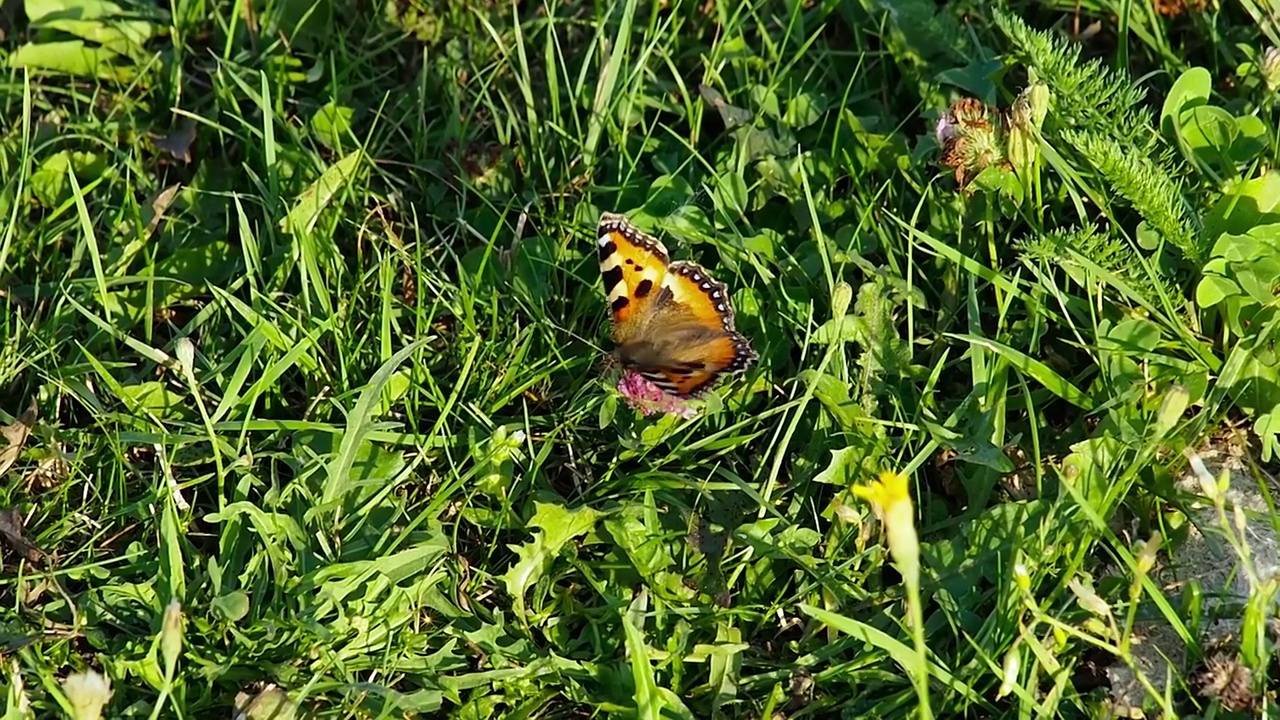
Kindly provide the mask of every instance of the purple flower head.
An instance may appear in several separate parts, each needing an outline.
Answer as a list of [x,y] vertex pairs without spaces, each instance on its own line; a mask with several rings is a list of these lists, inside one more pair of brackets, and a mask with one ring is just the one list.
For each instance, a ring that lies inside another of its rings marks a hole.
[[939,115],[935,128],[935,136],[939,145],[944,145],[957,134],[957,125],[956,120],[952,115],[950,110]]
[[688,401],[669,394],[657,385],[635,371],[626,370],[619,382],[618,389],[627,404],[647,416],[656,412],[676,415],[683,418],[689,418],[697,415],[698,410],[690,406]]

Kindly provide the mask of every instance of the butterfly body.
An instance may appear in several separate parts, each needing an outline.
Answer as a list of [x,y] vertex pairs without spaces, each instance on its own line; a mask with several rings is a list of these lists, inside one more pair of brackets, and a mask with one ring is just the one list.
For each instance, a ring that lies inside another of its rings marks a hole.
[[747,339],[736,331],[726,285],[713,279],[699,264],[685,261],[670,262],[666,248],[655,238],[634,227],[622,215],[603,213],[597,229],[600,268],[613,323],[612,337],[617,346],[614,354],[625,369],[634,371],[676,398],[694,397],[708,390],[720,377],[745,372],[757,358]]

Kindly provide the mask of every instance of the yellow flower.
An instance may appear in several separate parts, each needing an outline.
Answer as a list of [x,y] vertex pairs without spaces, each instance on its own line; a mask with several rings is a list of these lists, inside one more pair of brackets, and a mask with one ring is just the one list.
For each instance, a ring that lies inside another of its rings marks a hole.
[[867,485],[859,485],[852,488],[855,495],[871,502],[879,508],[884,508],[903,502],[910,503],[907,477],[892,471],[882,471],[879,475],[877,480]]
[[885,528],[890,552],[904,578],[913,583],[918,577],[919,567],[919,547],[914,525],[914,513],[906,476],[892,471],[880,472],[878,479],[866,485],[853,486],[852,490],[855,495],[870,502]]
[[920,574],[919,545],[914,523],[914,512],[906,476],[892,471],[884,471],[872,483],[851,487],[853,494],[870,502],[885,529],[890,553],[902,577],[906,590],[908,623],[914,642],[917,660],[912,673],[920,709],[920,718],[929,720],[933,717],[929,702],[928,655],[924,634],[923,607],[920,595]]

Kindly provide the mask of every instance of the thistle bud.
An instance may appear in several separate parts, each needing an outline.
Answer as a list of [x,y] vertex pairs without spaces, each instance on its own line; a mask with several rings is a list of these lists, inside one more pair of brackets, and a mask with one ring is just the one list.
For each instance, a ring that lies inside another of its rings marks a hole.
[[962,186],[971,178],[987,168],[1002,164],[1006,161],[999,115],[980,101],[973,98],[963,98],[955,103],[940,117],[935,129],[935,135],[942,147],[942,164],[954,170],[957,183]]
[[1156,561],[1158,551],[1162,541],[1162,536],[1157,531],[1152,537],[1142,544],[1138,553],[1136,560],[1136,564],[1139,575],[1144,576],[1148,574],[1154,566]]
[[1015,583],[1020,590],[1024,592],[1029,592],[1031,585],[1031,579],[1025,564],[1019,562],[1014,565],[1013,572]]
[[183,373],[191,373],[194,369],[194,364],[195,350],[194,345],[188,337],[183,336],[177,339],[175,343],[175,353],[182,366]]
[[1025,89],[1019,96],[1011,108],[1008,117],[1008,155],[1010,163],[1018,174],[1025,177],[1032,169],[1039,157],[1039,134],[1048,110],[1051,95],[1045,83],[1035,83]]
[[1221,494],[1217,482],[1207,468],[1201,457],[1193,451],[1188,450],[1186,453],[1192,470],[1206,498],[1215,503]]
[[1264,82],[1268,89],[1273,91],[1280,90],[1280,49],[1274,46],[1267,49],[1262,58],[1259,67]]
[[83,673],[73,673],[63,680],[62,689],[72,708],[71,717],[75,720],[98,720],[102,714],[102,710],[110,700],[112,693],[109,679],[93,670],[89,670]]
[[1020,669],[1020,654],[1018,646],[1014,645],[1005,655],[1002,668],[1002,682],[997,692],[997,699],[1001,698],[1010,693],[1017,683]]
[[182,622],[183,618],[180,602],[175,598],[167,606],[163,617],[160,638],[161,651],[165,665],[166,676],[172,677],[182,650],[183,638]]
[[832,293],[832,310],[833,318],[838,322],[845,316],[853,298],[853,291],[851,286],[843,281],[839,281],[834,287]]

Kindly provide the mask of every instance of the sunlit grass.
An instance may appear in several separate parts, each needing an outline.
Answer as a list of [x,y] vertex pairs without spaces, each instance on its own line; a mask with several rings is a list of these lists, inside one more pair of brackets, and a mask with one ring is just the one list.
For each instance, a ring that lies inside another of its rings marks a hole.
[[[1276,568],[1270,455],[1276,377],[1267,273],[1277,126],[1263,75],[1200,93],[1188,66],[1228,75],[1249,58],[1232,54],[1262,16],[1253,3],[1170,19],[1129,3],[1015,6],[1032,31],[1098,18],[1104,28],[1079,44],[1049,42],[982,8],[844,3],[403,4],[361,7],[179,2],[167,10],[70,24],[25,5],[7,38],[0,157],[0,426],[5,717],[134,717],[401,717],[1092,717],[1131,704],[1171,716],[1268,710]],[[621,212],[728,285],[739,328],[761,354],[755,369],[716,388],[696,417],[640,416],[619,398],[593,229],[601,211]],[[936,122],[960,98],[981,99],[992,150],[1030,77],[1047,114],[1020,128],[1014,158],[949,147]],[[1224,152],[1198,121],[1235,129]],[[42,56],[56,39],[91,48]],[[1149,653],[1166,642],[1172,665]]]

